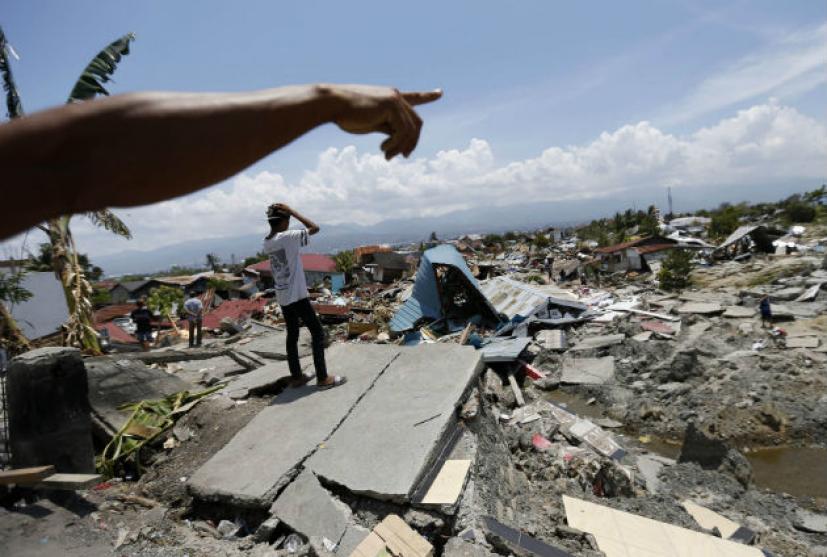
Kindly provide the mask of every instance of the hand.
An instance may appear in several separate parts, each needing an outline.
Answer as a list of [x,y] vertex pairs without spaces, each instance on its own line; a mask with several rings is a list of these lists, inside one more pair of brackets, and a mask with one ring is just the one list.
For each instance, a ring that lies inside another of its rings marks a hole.
[[380,145],[388,161],[398,154],[408,157],[417,145],[423,121],[411,107],[435,101],[443,95],[441,90],[426,92],[408,92],[402,93],[393,88],[358,85],[332,86],[333,94],[344,102],[344,107],[334,119],[337,125],[346,132],[362,134],[378,131],[391,136]]
[[294,210],[286,204],[282,203],[275,203],[270,206],[281,212],[289,215],[293,215],[294,214]]

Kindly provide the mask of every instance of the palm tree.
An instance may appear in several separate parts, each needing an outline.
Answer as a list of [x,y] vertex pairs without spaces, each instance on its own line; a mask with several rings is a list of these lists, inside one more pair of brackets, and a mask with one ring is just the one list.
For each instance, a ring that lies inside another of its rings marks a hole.
[[[36,226],[46,234],[52,247],[52,267],[56,275],[62,282],[69,310],[69,319],[66,324],[66,344],[77,345],[94,353],[101,352],[93,325],[91,297],[93,292],[81,265],[70,227],[71,215],[63,215]],[[98,95],[109,95],[103,84],[107,82],[123,56],[129,54],[129,43],[135,39],[134,34],[128,33],[110,44],[96,55],[83,71],[70,93],[66,103],[80,102],[91,99]],[[8,58],[9,47],[3,32],[0,27],[0,73],[3,79],[8,115],[10,119],[22,116],[24,112],[13,78]],[[130,240],[131,233],[127,225],[108,209],[84,213],[93,224]]]

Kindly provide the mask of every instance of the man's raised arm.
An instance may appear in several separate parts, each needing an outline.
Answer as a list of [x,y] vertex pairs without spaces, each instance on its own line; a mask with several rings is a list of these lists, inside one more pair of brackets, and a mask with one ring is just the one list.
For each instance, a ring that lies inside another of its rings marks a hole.
[[349,133],[383,132],[389,136],[380,146],[388,160],[399,154],[409,156],[418,142],[422,121],[412,107],[439,99],[441,91],[402,93],[392,88],[355,85],[304,85],[242,93],[138,93],[121,95],[50,109],[0,125],[0,166],[3,170],[0,240],[55,216],[110,207],[142,205],[186,194],[224,180],[319,125],[332,122]]

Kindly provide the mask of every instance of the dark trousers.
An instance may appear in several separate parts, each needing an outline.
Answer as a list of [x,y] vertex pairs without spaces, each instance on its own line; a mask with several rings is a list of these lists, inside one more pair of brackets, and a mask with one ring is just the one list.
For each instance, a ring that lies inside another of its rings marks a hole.
[[304,299],[282,307],[282,312],[286,322],[287,330],[286,345],[289,369],[292,377],[299,379],[302,375],[298,353],[298,343],[300,327],[300,321],[308,328],[311,334],[314,365],[318,382],[324,381],[327,377],[327,373],[324,352],[324,330],[308,298]]
[[197,346],[201,346],[202,342],[202,318],[194,319],[188,320],[189,328],[189,347]]

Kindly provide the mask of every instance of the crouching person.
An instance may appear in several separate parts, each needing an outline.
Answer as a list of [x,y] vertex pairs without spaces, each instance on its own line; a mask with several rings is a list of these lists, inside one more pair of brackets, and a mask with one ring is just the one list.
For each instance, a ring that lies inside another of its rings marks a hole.
[[[282,310],[287,329],[286,347],[292,387],[298,387],[307,383],[312,377],[302,374],[298,353],[299,330],[302,322],[311,332],[314,365],[316,373],[317,385],[320,389],[326,389],[346,383],[346,378],[341,376],[331,376],[327,374],[324,350],[324,330],[309,300],[307,287],[300,255],[300,249],[308,244],[310,235],[316,234],[320,229],[317,225],[285,204],[274,204],[267,209],[267,217],[271,230],[263,243],[263,252],[269,256],[277,300]],[[301,230],[288,230],[291,215],[306,227]]]

